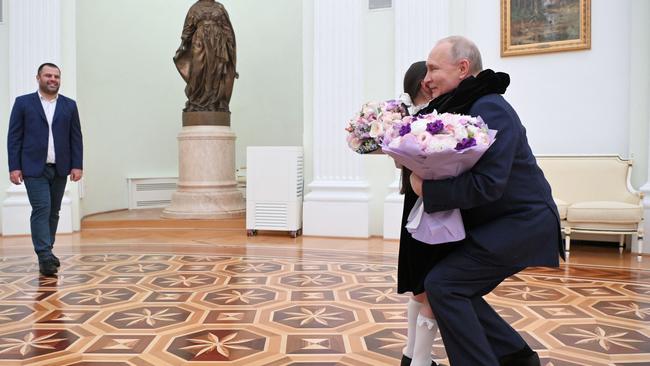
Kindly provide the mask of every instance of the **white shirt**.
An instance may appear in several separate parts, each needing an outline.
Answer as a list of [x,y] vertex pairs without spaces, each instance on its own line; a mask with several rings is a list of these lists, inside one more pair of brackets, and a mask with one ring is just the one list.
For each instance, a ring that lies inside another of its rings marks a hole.
[[49,129],[47,156],[46,163],[50,163],[54,164],[56,162],[55,155],[54,142],[52,130],[53,117],[55,112],[58,98],[58,93],[53,100],[48,100],[38,91],[42,106],[48,123]]

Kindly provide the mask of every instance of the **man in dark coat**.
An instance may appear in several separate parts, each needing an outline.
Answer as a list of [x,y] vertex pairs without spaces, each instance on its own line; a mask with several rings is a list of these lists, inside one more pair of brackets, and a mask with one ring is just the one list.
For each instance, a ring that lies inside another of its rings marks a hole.
[[66,185],[66,178],[69,174],[71,181],[79,181],[82,176],[82,135],[76,102],[58,93],[60,84],[60,69],[52,63],[44,63],[38,69],[36,78],[40,87],[37,92],[17,97],[13,106],[10,118],[7,143],[10,181],[15,184],[24,183],[32,209],[30,220],[30,227],[34,248],[38,257],[40,273],[45,276],[53,276],[57,271],[61,261],[52,252],[59,219],[59,212]]
[[463,37],[453,36],[439,41],[428,56],[425,83],[432,90],[434,99],[422,113],[430,112],[434,108],[441,112],[451,112],[480,116],[490,128],[498,131],[496,140],[472,169],[454,178],[425,181],[411,174],[411,182],[414,192],[423,198],[425,212],[429,213],[460,208],[467,236],[464,240],[456,243],[450,254],[436,264],[426,277],[425,288],[431,307],[437,318],[447,353],[452,365],[539,365],[539,357],[528,346],[521,336],[502,319],[483,298],[505,279],[529,266],[559,266],[559,253],[563,256],[558,212],[551,195],[551,189],[538,166],[527,141],[525,129],[514,110],[501,95],[509,83],[509,77],[505,74],[482,69],[480,52],[472,42]]

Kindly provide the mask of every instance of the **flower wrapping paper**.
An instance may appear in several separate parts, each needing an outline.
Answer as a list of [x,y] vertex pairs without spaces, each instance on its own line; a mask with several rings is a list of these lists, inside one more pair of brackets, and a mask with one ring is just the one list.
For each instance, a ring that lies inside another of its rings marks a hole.
[[[483,121],[479,118],[459,115],[445,114],[446,120],[463,121],[473,121],[466,125],[479,126],[478,131],[472,127],[471,138],[479,142],[474,145],[467,143],[468,138],[465,132],[458,132],[458,124],[454,122],[455,128],[447,128],[445,123],[442,128],[431,128],[432,124],[439,121],[436,111],[429,116],[421,116],[427,120],[428,130],[411,133],[410,125],[413,121],[413,117],[406,117],[403,125],[395,124],[393,133],[384,140],[382,146],[383,152],[391,157],[399,164],[409,169],[424,180],[440,180],[455,177],[467,171],[473,167],[496,139],[497,130],[489,130]],[[428,214],[424,212],[423,199],[420,197],[409,214],[406,227],[412,237],[419,241],[429,244],[438,244],[458,241],[464,239],[466,234],[459,209],[436,212]],[[426,142],[428,137],[422,134],[443,134],[457,146],[449,142],[437,143]],[[408,124],[409,128],[403,128]]]

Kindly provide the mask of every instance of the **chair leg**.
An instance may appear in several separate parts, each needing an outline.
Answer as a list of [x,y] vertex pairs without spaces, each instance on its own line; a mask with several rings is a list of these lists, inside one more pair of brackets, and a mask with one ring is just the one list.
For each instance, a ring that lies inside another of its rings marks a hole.
[[637,256],[637,261],[640,262],[642,261],[643,257],[642,258],[643,250],[643,235],[638,235],[637,241],[638,245],[638,250],[639,252]]
[[568,232],[565,232],[565,253],[566,261],[570,260],[569,259],[570,253],[570,232],[566,231]]
[[624,250],[625,246],[625,235],[623,234],[621,234],[619,240],[619,254],[622,254]]

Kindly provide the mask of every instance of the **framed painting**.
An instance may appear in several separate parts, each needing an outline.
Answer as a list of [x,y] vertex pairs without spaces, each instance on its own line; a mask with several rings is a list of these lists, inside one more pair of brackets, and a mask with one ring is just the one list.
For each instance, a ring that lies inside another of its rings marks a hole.
[[591,35],[590,12],[591,0],[501,0],[501,56],[509,56],[588,49],[591,47]]

